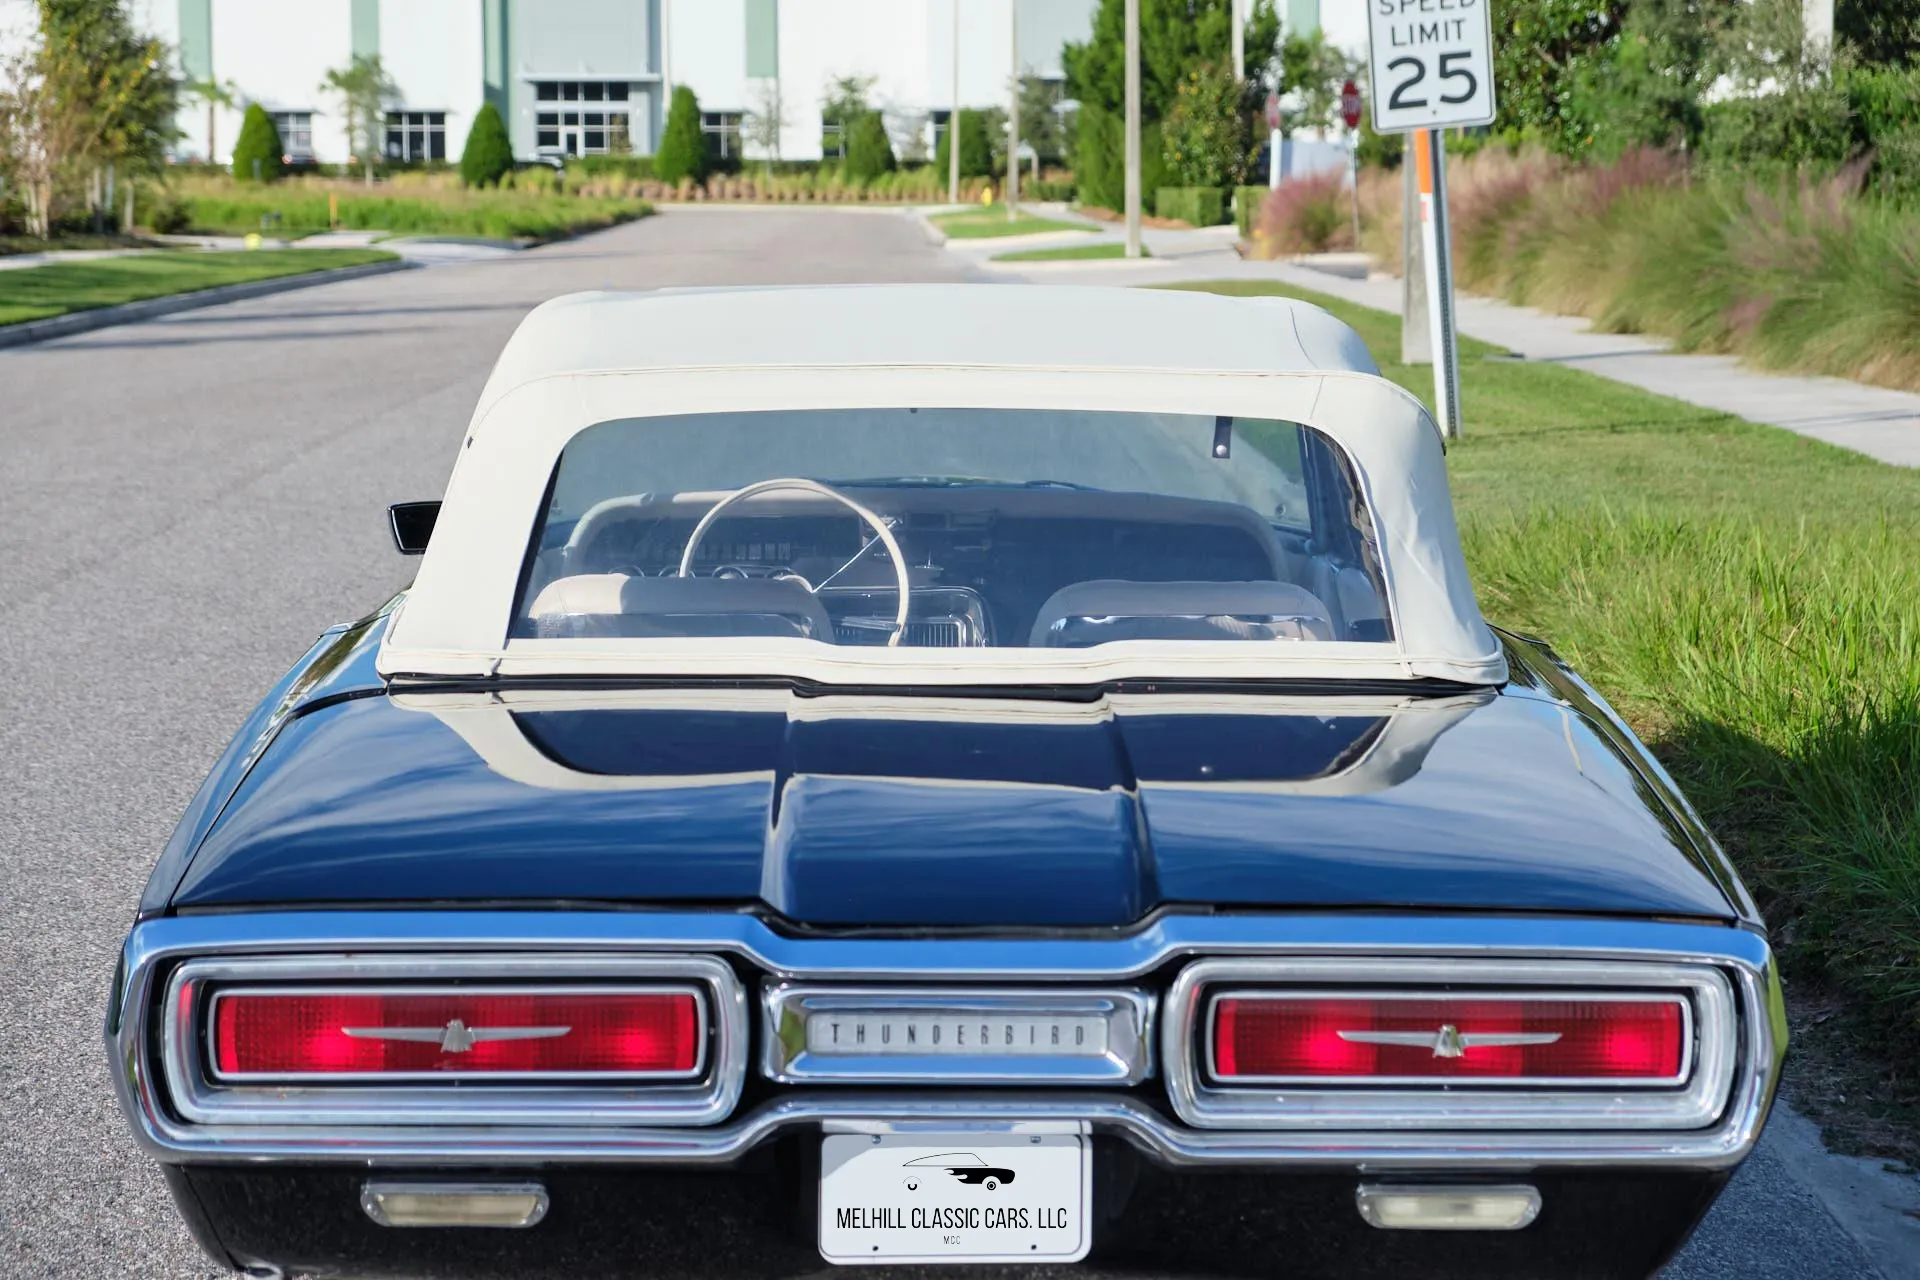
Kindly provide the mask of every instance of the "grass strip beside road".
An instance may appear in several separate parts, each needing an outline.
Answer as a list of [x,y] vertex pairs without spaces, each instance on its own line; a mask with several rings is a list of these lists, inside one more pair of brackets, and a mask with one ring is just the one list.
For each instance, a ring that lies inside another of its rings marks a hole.
[[[1681,783],[1759,896],[1796,977],[1833,982],[1871,1016],[1872,1036],[1861,1045],[1898,1063],[1920,1048],[1920,474],[1764,425],[1668,399],[1556,364],[1508,360],[1482,343],[1462,343],[1463,439],[1449,447],[1450,481],[1481,609],[1498,625],[1544,636],[1621,710]],[[1398,317],[1260,281],[1197,285],[1220,293],[1304,296],[1354,326],[1377,354],[1398,354]],[[1889,1084],[1910,1111],[1907,1156],[1920,1148],[1920,1093],[1910,1070]],[[1428,401],[1431,369],[1382,360],[1383,373]]]
[[1097,229],[1083,223],[1042,218],[1022,212],[1009,220],[1005,204],[996,203],[963,210],[935,215],[929,221],[950,239],[978,239],[1072,231],[1091,233]]
[[[994,255],[991,261],[1004,262],[1090,261],[1124,259],[1125,244],[1114,242],[1104,242],[1096,244],[1071,245],[1016,251]],[[1143,245],[1141,258],[1152,256]]]
[[240,283],[393,260],[396,255],[381,250],[288,250],[245,251],[159,251],[119,257],[55,263],[0,272],[0,326],[42,319],[74,312]]

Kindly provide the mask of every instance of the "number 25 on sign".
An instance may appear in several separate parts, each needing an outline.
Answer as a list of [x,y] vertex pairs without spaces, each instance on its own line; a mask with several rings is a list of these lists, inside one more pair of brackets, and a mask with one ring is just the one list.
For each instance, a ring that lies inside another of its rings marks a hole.
[[1495,116],[1491,51],[1490,0],[1368,0],[1373,124],[1377,133],[1490,124]]

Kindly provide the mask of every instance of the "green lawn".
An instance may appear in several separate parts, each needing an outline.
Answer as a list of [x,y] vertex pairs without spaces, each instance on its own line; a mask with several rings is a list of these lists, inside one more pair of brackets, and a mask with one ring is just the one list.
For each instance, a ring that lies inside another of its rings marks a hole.
[[[1520,363],[1470,341],[1462,351],[1463,438],[1449,450],[1450,481],[1481,606],[1494,622],[1544,636],[1624,712],[1675,774],[1760,895],[1798,973],[1833,978],[1874,1013],[1885,1051],[1920,1049],[1920,471],[1894,467],[1784,431],[1660,397],[1560,365]],[[1378,355],[1398,354],[1398,317],[1321,297],[1310,298],[1355,327]],[[1383,361],[1384,373],[1430,402],[1431,369]],[[1253,281],[1195,286],[1233,294],[1296,292]]]
[[[1027,262],[1105,260],[1124,259],[1124,243],[1103,242],[1097,244],[1071,245],[1016,251],[994,255],[992,260],[1003,262]],[[1151,256],[1143,245],[1141,252],[1142,259]]]
[[156,251],[121,257],[58,263],[0,272],[0,325],[50,318],[61,314],[219,286],[394,259],[394,254],[377,250],[286,250],[242,252]]
[[1045,232],[1068,231],[1093,232],[1093,228],[1082,223],[1043,218],[1023,213],[1009,221],[1004,203],[993,204],[933,216],[930,222],[951,239],[973,239],[1035,234]]

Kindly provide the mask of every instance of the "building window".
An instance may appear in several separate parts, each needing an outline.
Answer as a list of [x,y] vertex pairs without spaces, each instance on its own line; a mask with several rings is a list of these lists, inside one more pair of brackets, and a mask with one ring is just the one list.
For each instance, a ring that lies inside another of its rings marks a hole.
[[742,157],[741,135],[743,112],[703,112],[701,118],[701,128],[706,141],[709,156],[719,161],[734,161]]
[[836,121],[822,121],[822,154],[824,159],[844,159],[844,133],[842,125]]
[[385,150],[388,159],[403,162],[441,161],[446,160],[446,112],[389,111],[386,116]]
[[[534,81],[535,101],[554,106],[536,113],[536,150],[569,155],[620,153],[631,149],[631,126],[629,108],[631,85],[625,82],[587,81]],[[572,104],[575,109],[562,109]]]
[[312,112],[273,112],[269,113],[282,142],[283,152],[289,161],[311,160],[313,156],[312,145]]

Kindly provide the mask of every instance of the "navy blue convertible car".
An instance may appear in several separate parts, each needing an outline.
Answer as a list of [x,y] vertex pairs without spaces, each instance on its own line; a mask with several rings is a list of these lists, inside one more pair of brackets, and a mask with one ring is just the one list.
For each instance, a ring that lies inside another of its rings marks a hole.
[[462,439],[444,500],[393,509],[401,550],[425,553],[412,587],[363,619],[328,630],[244,723],[159,858],[115,977],[106,1033],[121,1104],[198,1240],[219,1263],[258,1276],[791,1276],[838,1264],[1047,1265],[1163,1276],[1647,1276],[1682,1242],[1760,1135],[1786,1046],[1777,973],[1756,909],[1697,815],[1606,703],[1540,642],[1489,628],[1467,580],[1435,424],[1333,317],[1302,303],[1139,291],[910,286],[568,296],[532,312],[505,349]]

